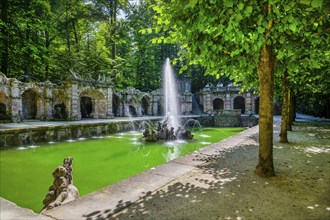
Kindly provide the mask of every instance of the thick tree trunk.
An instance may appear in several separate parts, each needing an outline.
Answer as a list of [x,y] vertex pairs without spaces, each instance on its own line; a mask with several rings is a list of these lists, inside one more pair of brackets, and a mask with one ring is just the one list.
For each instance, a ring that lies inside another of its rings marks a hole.
[[283,88],[282,90],[283,94],[282,113],[281,123],[280,142],[283,143],[288,143],[287,133],[288,125],[289,111],[288,94],[289,96],[288,89],[288,82],[287,75],[288,75],[287,71],[285,71],[283,76],[283,80],[282,84]]
[[272,50],[272,46],[269,46],[265,44],[261,50],[258,66],[258,72],[260,88],[259,128],[259,160],[258,164],[256,168],[256,175],[263,177],[268,177],[275,176],[273,161],[273,110],[274,80],[275,61],[275,57]]
[[8,47],[9,49],[8,42],[8,32],[7,28],[8,20],[8,0],[1,0],[1,20],[4,25],[2,25],[0,30],[3,36],[2,38],[1,47],[2,47],[1,52],[1,64],[0,71],[7,75],[8,71],[8,62],[9,52]]
[[289,107],[288,109],[289,113],[287,129],[288,131],[292,131],[292,128],[293,122],[295,119],[295,102],[294,97],[290,89],[288,91],[288,99]]

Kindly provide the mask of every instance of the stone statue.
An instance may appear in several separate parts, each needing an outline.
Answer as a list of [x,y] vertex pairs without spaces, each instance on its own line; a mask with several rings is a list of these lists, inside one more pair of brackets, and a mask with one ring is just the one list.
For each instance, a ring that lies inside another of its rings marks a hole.
[[44,207],[41,212],[42,213],[47,210],[51,209],[57,206],[67,203],[76,199],[80,196],[79,195],[77,188],[73,185],[72,170],[72,166],[73,158],[69,157],[65,159],[64,160],[63,166],[58,166],[52,174],[54,179],[53,184],[50,186],[49,191],[43,201]]
[[156,129],[150,128],[145,129],[143,133],[143,137],[144,141],[148,142],[167,141],[175,140],[179,139],[188,140],[193,140],[193,136],[194,137],[190,131],[186,131],[179,126],[178,127],[176,131],[173,127],[169,128],[171,129],[167,128],[167,120],[163,121],[165,122],[158,122],[157,127]]
[[72,169],[73,171],[72,167],[73,159],[72,157],[67,157],[69,158],[65,158],[63,162],[63,166],[65,167],[67,171],[66,178],[68,180],[68,184],[73,184],[73,180]]

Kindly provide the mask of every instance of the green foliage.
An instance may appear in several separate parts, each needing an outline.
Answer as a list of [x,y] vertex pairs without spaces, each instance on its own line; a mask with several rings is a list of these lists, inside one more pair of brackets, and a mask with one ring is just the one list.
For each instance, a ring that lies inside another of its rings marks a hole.
[[[23,2],[4,0],[0,5],[8,5],[1,12],[0,30],[5,34],[0,35],[0,46],[1,70],[10,77],[19,77],[25,75],[29,78],[38,81],[50,80],[57,83],[62,83],[70,77],[72,71],[79,74],[84,78],[92,78],[97,80],[102,75],[112,79],[113,84],[117,87],[133,86],[150,90],[158,88],[161,82],[161,70],[164,61],[167,57],[175,58],[180,48],[174,44],[165,44],[162,39],[152,44],[154,38],[165,34],[153,27],[154,12],[150,7],[150,1],[142,1],[136,5],[130,5],[128,0],[28,0]],[[120,10],[126,12],[126,18],[124,19],[118,17]]]
[[[189,60],[188,65],[198,63],[207,68],[206,73],[216,75],[230,75],[245,87],[257,86],[256,68],[259,60],[260,50],[265,43],[272,46],[278,60],[292,72],[299,72],[302,64],[311,68],[320,68],[326,64],[326,59],[324,55],[329,49],[328,29],[329,13],[329,6],[321,0],[301,0],[290,1],[276,0],[268,1],[270,11],[266,16],[264,3],[257,1],[186,1],[190,4],[183,4],[180,0],[165,1],[157,0],[153,7],[157,14],[155,23],[158,29],[167,30],[170,36],[165,40],[171,42],[180,42],[185,48],[185,57]],[[283,74],[283,68],[278,68],[278,74]],[[304,55],[309,54],[303,63],[301,59]]]

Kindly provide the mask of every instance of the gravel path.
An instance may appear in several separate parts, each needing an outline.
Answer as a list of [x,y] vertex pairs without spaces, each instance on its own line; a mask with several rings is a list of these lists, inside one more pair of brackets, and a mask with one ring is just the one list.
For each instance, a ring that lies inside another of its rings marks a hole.
[[284,219],[288,220],[319,219],[330,220],[330,124],[317,121],[307,123],[305,119],[295,123],[293,132],[289,132],[289,144],[279,144],[279,133],[280,125],[278,121],[274,124],[274,162],[277,176],[269,179],[262,179],[254,174],[258,156],[257,135],[247,140],[239,146],[219,153],[211,157],[209,162],[182,176],[154,192],[150,192],[143,198],[127,207],[111,217],[115,219],[263,219]]

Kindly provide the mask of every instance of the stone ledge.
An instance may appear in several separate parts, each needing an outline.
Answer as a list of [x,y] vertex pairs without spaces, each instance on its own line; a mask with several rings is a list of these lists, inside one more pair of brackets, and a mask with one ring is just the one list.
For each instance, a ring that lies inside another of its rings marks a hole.
[[34,213],[32,210],[24,208],[18,206],[14,203],[7,200],[1,197],[0,198],[0,219],[3,220],[16,220],[20,219],[29,220],[27,219],[36,220],[49,220],[54,219],[47,216],[40,214]]

